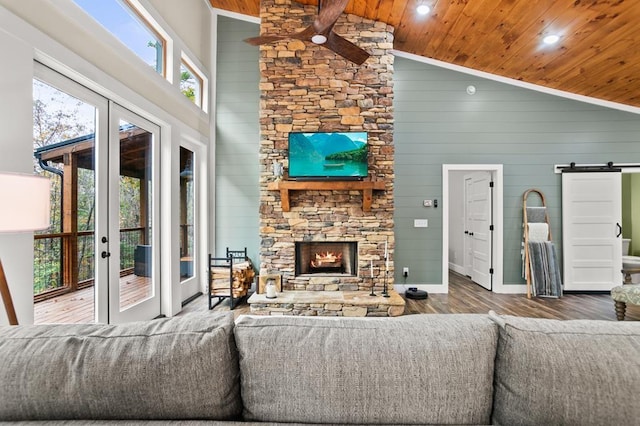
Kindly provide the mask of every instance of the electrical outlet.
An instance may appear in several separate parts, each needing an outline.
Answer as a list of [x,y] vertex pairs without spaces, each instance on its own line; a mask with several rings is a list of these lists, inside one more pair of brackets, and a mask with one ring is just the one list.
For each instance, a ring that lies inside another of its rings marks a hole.
[[407,278],[409,274],[409,268],[407,267],[403,267],[403,277]]

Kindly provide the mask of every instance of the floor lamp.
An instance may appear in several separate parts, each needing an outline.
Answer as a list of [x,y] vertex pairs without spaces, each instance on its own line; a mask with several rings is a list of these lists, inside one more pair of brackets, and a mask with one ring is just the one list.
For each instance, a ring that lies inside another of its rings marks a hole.
[[[0,172],[0,200],[2,204],[0,208],[0,233],[13,233],[26,232],[48,228],[50,223],[50,179],[34,175]],[[17,318],[3,266],[0,258],[0,294],[2,298],[7,316],[10,325],[18,325]]]

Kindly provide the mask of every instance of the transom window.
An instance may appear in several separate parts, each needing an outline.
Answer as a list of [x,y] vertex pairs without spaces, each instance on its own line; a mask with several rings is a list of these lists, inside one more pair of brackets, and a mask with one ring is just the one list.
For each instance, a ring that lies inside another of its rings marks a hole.
[[124,44],[146,63],[155,69],[154,70],[165,77],[166,39],[160,35],[160,31],[149,22],[138,9],[126,0],[74,0],[74,2],[90,15]]
[[183,53],[181,60],[180,71],[180,89],[182,93],[199,107],[203,108],[203,95],[205,79],[202,74],[188,57]]

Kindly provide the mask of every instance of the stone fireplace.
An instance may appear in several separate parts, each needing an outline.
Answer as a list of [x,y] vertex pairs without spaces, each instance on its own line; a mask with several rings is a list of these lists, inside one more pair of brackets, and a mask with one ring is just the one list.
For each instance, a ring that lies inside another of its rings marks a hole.
[[[256,294],[249,300],[252,312],[260,314],[339,315],[377,316],[402,314],[404,300],[395,291],[391,298],[368,296],[372,288],[379,294],[384,285],[385,249],[389,252],[389,276],[393,276],[394,225],[393,62],[393,28],[386,24],[343,13],[333,30],[372,54],[365,63],[358,66],[322,47],[290,39],[260,46],[261,93],[260,108],[260,274],[279,274],[282,278],[283,295],[269,301]],[[292,185],[287,179],[288,161],[288,137],[290,132],[356,132],[367,132],[368,158],[368,177],[361,183],[340,182]],[[304,6],[289,0],[261,0],[261,34],[293,33],[311,24],[317,13],[317,6]],[[285,172],[282,181],[274,173],[274,163],[284,166]],[[370,272],[372,264],[375,271],[373,279]],[[332,253],[322,258],[323,251]]]

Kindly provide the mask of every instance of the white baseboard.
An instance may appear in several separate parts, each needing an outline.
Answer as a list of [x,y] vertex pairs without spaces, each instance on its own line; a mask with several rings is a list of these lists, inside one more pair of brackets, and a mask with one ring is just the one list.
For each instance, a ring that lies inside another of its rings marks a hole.
[[509,284],[495,285],[494,283],[493,290],[494,293],[503,294],[526,294],[527,290],[526,289],[526,284],[521,284]]
[[433,293],[444,294],[448,293],[448,287],[443,284],[395,284],[394,288],[398,293],[405,294],[409,287],[414,287],[420,290],[426,291],[429,293]]
[[449,265],[449,269],[461,275],[465,275],[465,271],[463,266],[455,264],[454,264],[450,262]]
[[[419,290],[423,290],[429,293],[440,294],[448,294],[448,287],[443,284],[394,284],[394,289],[399,293],[404,294],[409,287],[414,287]],[[497,294],[526,294],[526,284],[508,284],[498,285],[494,284],[493,288],[493,292]]]

